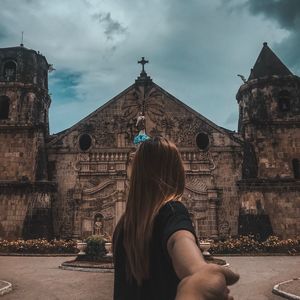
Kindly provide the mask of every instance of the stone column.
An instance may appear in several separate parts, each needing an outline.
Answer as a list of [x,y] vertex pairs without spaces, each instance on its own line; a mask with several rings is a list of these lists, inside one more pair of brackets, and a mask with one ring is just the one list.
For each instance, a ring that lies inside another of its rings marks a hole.
[[218,237],[217,220],[217,210],[218,194],[216,190],[208,190],[209,209],[209,213],[208,211],[209,216],[208,219],[209,219],[210,237],[213,238],[213,239]]
[[115,213],[113,225],[116,226],[120,218],[124,212],[125,210],[125,179],[118,179],[117,182],[117,188],[118,192],[117,196],[117,200],[115,203]]
[[71,199],[68,198],[69,201],[72,202],[73,206],[73,229],[72,238],[77,239],[81,238],[82,233],[81,230],[81,224],[80,211],[80,207],[79,203],[81,202],[82,198],[82,190],[78,188],[76,190],[75,188],[72,194]]

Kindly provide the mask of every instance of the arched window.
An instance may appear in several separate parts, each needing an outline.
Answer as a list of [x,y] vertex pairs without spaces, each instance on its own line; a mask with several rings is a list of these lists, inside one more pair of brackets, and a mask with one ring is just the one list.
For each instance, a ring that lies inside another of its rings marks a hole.
[[292,162],[292,164],[294,176],[295,179],[300,179],[300,164],[298,159],[293,159]]
[[10,99],[6,96],[0,96],[0,119],[8,119],[9,115],[9,111]]
[[5,81],[15,81],[16,79],[16,63],[13,61],[9,61],[5,63],[3,69],[3,76]]
[[278,107],[279,111],[283,112],[287,112],[290,111],[290,94],[287,90],[283,90],[279,92],[278,97]]

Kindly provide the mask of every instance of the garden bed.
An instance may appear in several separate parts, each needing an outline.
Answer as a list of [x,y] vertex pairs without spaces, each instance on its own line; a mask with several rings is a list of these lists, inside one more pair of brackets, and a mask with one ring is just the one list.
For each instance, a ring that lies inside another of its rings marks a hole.
[[255,237],[250,235],[248,236],[242,236],[235,238],[230,238],[224,241],[216,241],[212,243],[209,252],[214,255],[227,255],[225,254],[234,255],[300,255],[300,237],[295,238],[291,239],[282,240],[275,236],[270,236],[267,240],[263,241],[259,241],[254,238]]
[[0,254],[20,254],[18,255],[29,254],[27,255],[34,254],[45,255],[49,254],[53,255],[72,254],[77,255],[78,251],[76,247],[76,241],[70,240],[56,240],[48,241],[45,239],[25,240],[20,239],[12,241],[4,240],[0,240]]
[[[258,241],[251,235],[249,236],[242,236],[235,238],[229,238],[223,241],[216,241],[212,243],[209,252],[213,255],[284,255],[300,255],[300,237],[282,240],[275,236],[271,236],[265,241]],[[0,255],[62,255],[77,255],[78,251],[76,247],[76,241],[72,240],[56,240],[48,241],[44,239],[26,240],[19,239],[14,241],[0,240]],[[106,253],[105,251],[103,241],[99,239],[94,238],[88,241],[89,245],[87,254],[95,260],[102,257]],[[86,260],[83,256],[80,260]]]

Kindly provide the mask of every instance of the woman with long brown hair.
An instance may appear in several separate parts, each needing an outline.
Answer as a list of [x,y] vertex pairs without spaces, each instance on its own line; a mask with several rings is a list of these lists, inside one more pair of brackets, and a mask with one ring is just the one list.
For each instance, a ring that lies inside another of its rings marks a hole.
[[224,268],[207,264],[204,260],[197,244],[197,238],[188,211],[180,201],[185,185],[185,174],[183,164],[178,150],[174,144],[162,137],[155,137],[140,144],[134,156],[131,173],[129,192],[125,212],[118,223],[115,230],[113,240],[115,271],[114,294],[114,300],[160,300],[175,299],[177,293],[177,299],[231,299],[226,284],[232,283],[238,279],[237,275]]

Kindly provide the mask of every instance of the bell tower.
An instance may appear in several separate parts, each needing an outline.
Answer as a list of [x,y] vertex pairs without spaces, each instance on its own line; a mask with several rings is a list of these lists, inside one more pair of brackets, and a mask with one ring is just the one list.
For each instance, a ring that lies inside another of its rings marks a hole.
[[265,42],[247,81],[240,88],[237,94],[237,99],[239,106],[239,132],[243,137],[245,141],[253,146],[256,157],[257,169],[257,175],[249,177],[270,178],[299,178],[300,134],[300,78],[292,73],[281,61],[269,47]]
[[0,180],[21,180],[30,181],[43,180],[47,179],[45,144],[45,139],[49,133],[48,112],[51,100],[48,94],[48,73],[49,65],[45,57],[36,51],[20,46],[0,49],[0,133],[1,137],[0,154],[1,167]]
[[297,209],[300,203],[300,168],[299,164],[300,154],[300,78],[291,72],[268,46],[265,42],[248,79],[240,88],[237,94],[237,99],[239,106],[239,132],[243,138],[244,144],[242,175],[242,180],[238,181],[239,198],[240,202],[239,234],[257,234],[263,239],[267,238],[271,233],[281,237],[287,237],[296,236],[299,231],[299,214]]
[[22,43],[19,47],[0,48],[0,238],[25,238],[50,237],[52,232],[51,209],[52,196],[55,189],[55,184],[48,181],[46,139],[49,134],[48,112],[51,100],[48,91],[48,75],[49,65],[45,57],[38,52],[25,48]]

